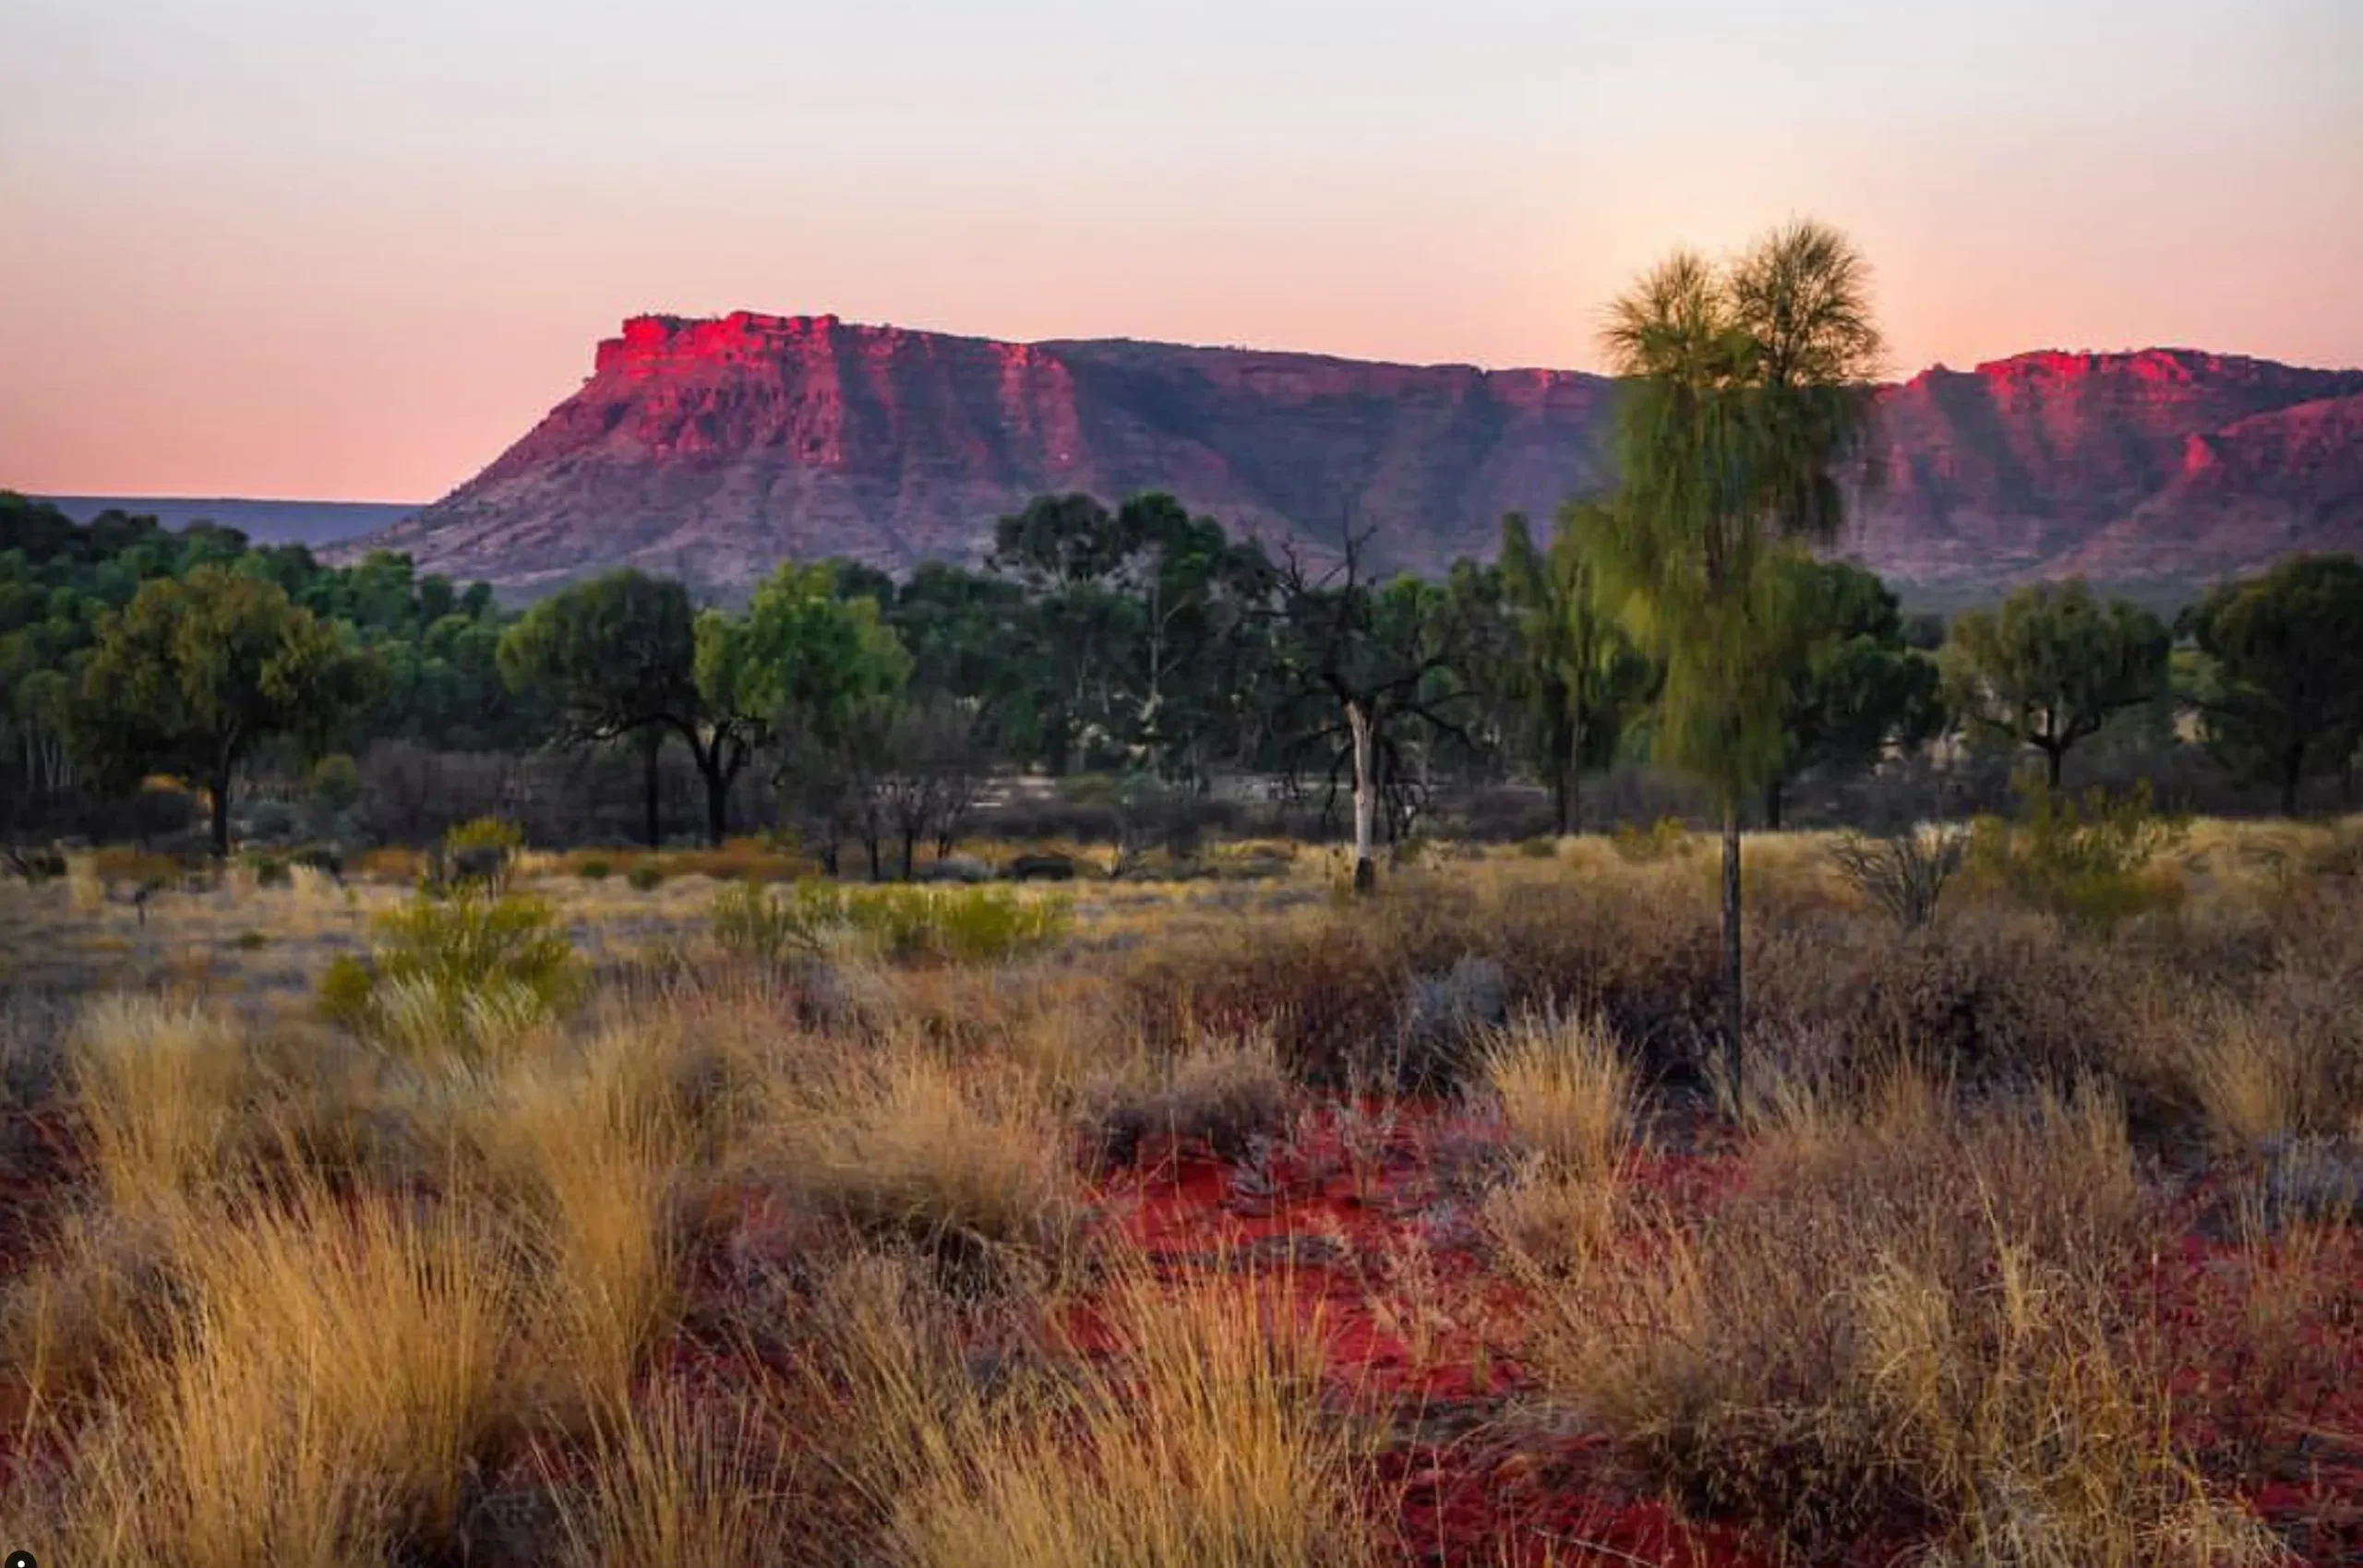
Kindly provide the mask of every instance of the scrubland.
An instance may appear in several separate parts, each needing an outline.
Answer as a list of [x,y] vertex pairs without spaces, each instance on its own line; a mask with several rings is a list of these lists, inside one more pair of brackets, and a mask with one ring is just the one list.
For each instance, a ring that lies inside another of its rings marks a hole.
[[73,1565],[892,1564],[928,1568],[1745,1562],[2241,1565],[2363,1558],[2363,824],[2197,827],[2142,845],[2141,865],[2032,878],[1972,856],[1924,920],[1880,901],[1825,837],[1764,834],[1748,843],[1750,1021],[1741,1083],[1717,1083],[1718,897],[1711,849],[1670,833],[1422,852],[1358,901],[1318,851],[1229,845],[1186,880],[844,896],[797,892],[794,866],[724,858],[647,874],[528,854],[484,900],[539,901],[562,948],[513,971],[497,936],[474,957],[403,970],[388,956],[412,866],[111,897],[118,866],[0,890],[0,1542]]

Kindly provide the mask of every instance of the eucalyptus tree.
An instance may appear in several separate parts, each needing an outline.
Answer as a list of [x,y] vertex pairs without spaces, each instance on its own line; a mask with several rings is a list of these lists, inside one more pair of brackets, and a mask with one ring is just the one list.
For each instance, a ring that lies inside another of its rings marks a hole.
[[149,771],[181,772],[203,784],[210,796],[212,852],[220,859],[229,852],[230,794],[236,770],[269,736],[294,735],[317,744],[368,701],[381,675],[375,659],[350,644],[336,626],[293,604],[277,585],[208,563],[180,576],[145,581],[124,608],[102,616],[95,646],[80,667],[69,724],[82,754],[106,773],[129,778]]
[[2198,704],[2210,748],[2237,773],[2276,784],[2283,815],[2295,815],[2301,780],[2310,766],[2344,766],[2363,736],[2363,562],[2349,555],[2309,555],[2287,558],[2259,577],[2221,585],[2188,613],[2184,622],[2206,664]]
[[1869,439],[1881,338],[1870,307],[1868,269],[1849,239],[1809,220],[1780,228],[1726,266],[1677,251],[1613,303],[1602,338],[1609,362],[1621,377],[1615,442],[1623,488],[1589,536],[1588,550],[1634,639],[1664,670],[1652,740],[1662,759],[1692,773],[1712,790],[1721,809],[1725,1092],[1738,1104],[1745,1004],[1740,809],[1780,772],[1787,743],[1781,725],[1798,636],[1796,556],[1805,547],[1835,539],[1846,515],[1841,473]]
[[2156,616],[2125,600],[2100,601],[2081,580],[2033,585],[2010,593],[1997,610],[1969,612],[1954,620],[1942,655],[1947,703],[1974,735],[2026,746],[2043,756],[2047,788],[2058,789],[2067,755],[2119,712],[2151,702],[2165,690],[2172,634]]

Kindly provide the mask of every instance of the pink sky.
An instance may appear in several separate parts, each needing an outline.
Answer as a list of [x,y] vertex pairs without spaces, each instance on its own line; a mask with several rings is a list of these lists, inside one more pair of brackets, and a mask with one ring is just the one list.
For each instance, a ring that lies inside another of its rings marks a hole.
[[0,485],[40,493],[431,499],[470,475],[580,383],[595,341],[637,311],[819,313],[1003,338],[1124,335],[1416,360],[1589,367],[1603,301],[1673,244],[1723,248],[1798,212],[1846,227],[1873,258],[1898,372],[2048,347],[2192,346],[2316,365],[2363,365],[2363,8],[2347,0],[2048,0],[1937,6],[1818,0],[1772,9],[1725,0],[1656,21],[1632,5],[1469,0],[1444,9],[1397,0],[1055,0],[885,5],[426,0],[383,8],[321,0],[11,0],[0,12]]

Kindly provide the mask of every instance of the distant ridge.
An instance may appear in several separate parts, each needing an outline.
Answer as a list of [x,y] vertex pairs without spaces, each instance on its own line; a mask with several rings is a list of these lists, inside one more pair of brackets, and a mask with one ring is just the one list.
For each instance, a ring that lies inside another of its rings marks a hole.
[[[726,589],[745,587],[782,557],[845,556],[897,569],[925,558],[978,559],[997,517],[1040,492],[1083,490],[1110,498],[1154,488],[1264,538],[1334,539],[1341,516],[1373,531],[1383,565],[1434,571],[1456,556],[1490,554],[1505,509],[1547,516],[1565,498],[1608,489],[1613,382],[1583,372],[1368,363],[1334,356],[1108,340],[1026,343],[742,311],[722,318],[639,316],[596,347],[585,383],[479,474],[369,542],[411,552],[424,569],[534,589],[625,563]],[[2245,569],[2297,548],[2363,548],[2363,371],[2319,371],[2182,348],[2119,353],[2033,353],[1961,371],[1935,368],[1882,391],[1879,485],[1847,548],[1925,598],[1966,595],[2067,571],[2155,588]]]
[[421,509],[416,504],[247,498],[113,497],[42,496],[77,521],[86,521],[108,509],[156,517],[164,527],[179,530],[198,520],[237,529],[258,544],[300,544],[316,548],[361,538],[390,527]]

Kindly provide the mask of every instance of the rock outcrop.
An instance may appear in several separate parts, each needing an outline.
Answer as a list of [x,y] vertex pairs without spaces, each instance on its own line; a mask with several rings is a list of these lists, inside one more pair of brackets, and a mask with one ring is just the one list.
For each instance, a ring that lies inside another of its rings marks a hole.
[[[887,567],[981,557],[997,517],[1042,492],[1168,490],[1241,532],[1334,541],[1343,518],[1373,530],[1385,565],[1424,569],[1492,548],[1505,510],[1546,514],[1565,497],[1607,488],[1613,383],[1580,372],[1376,364],[1317,355],[1110,341],[1021,343],[743,312],[719,319],[638,317],[597,348],[591,377],[480,475],[370,543],[410,551],[423,568],[526,591],[624,563],[724,588],[744,587],[783,557],[844,556]],[[2363,372],[2317,371],[2177,349],[2126,354],[2033,353],[1959,372],[1937,368],[1882,392],[1881,442],[1852,552],[1899,581],[1959,593],[2077,569],[2106,581],[2199,581],[2305,547],[2355,547],[2363,521]]]

